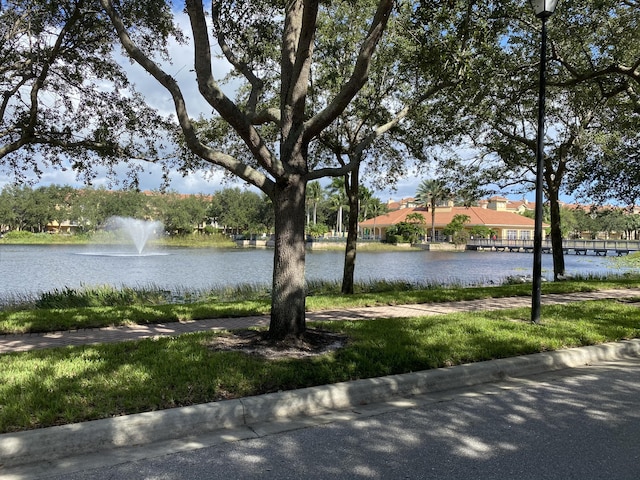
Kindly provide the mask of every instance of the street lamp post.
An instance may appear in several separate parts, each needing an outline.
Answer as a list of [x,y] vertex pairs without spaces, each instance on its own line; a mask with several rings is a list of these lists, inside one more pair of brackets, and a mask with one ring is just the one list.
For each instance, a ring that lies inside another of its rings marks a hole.
[[544,151],[544,124],[546,77],[546,21],[554,12],[558,0],[529,0],[536,16],[542,20],[540,60],[538,115],[536,159],[535,215],[533,264],[531,321],[539,324],[540,316],[542,270],[542,246],[543,186]]

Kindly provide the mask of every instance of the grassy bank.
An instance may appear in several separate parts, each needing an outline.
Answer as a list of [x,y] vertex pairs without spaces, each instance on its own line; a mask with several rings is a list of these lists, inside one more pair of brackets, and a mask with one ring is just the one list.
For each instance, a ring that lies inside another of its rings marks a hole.
[[[84,234],[77,233],[72,235],[64,234],[33,233],[20,231],[7,233],[0,240],[0,244],[23,245],[81,245],[129,243],[129,241],[111,232],[102,231]],[[236,248],[236,243],[227,236],[218,234],[210,235],[195,234],[191,235],[167,236],[151,240],[150,244],[157,247],[208,248],[214,247],[223,248]],[[406,248],[380,242],[360,241],[358,245],[358,251],[406,251]],[[345,241],[321,241],[321,250],[345,251]]]
[[640,311],[637,304],[612,300],[543,307],[544,325],[535,325],[517,320],[528,317],[528,309],[516,309],[487,313],[462,313],[436,317],[322,323],[314,326],[348,335],[349,341],[344,348],[315,358],[268,360],[239,352],[213,351],[210,347],[215,333],[188,334],[177,337],[88,346],[80,346],[2,355],[0,359],[0,432],[9,432],[188,405],[296,388],[406,372],[618,340],[640,336]]
[[[131,241],[113,232],[100,231],[92,233],[67,235],[63,234],[35,233],[18,231],[5,234],[0,240],[0,244],[21,245],[94,245],[130,243]],[[196,235],[168,236],[151,240],[151,245],[163,247],[187,247],[191,248],[208,247],[235,247],[235,243],[226,236],[216,234],[212,235]]]
[[[126,289],[116,290],[108,286],[87,290],[64,289],[48,293],[17,306],[0,311],[0,334],[33,333],[137,324],[147,324],[215,318],[262,315],[270,312],[269,290],[265,286],[245,285],[227,289],[209,292],[183,293],[178,303],[171,303],[163,291]],[[428,303],[531,295],[531,284],[524,284],[463,288],[432,285],[417,285],[400,282],[374,282],[358,284],[355,295],[343,295],[339,293],[339,284],[334,282],[315,282],[308,285],[307,310],[312,311],[382,305]],[[542,284],[542,294],[583,292],[614,288],[629,288],[640,287],[640,276],[621,276],[602,279],[587,279],[564,282],[553,282]]]

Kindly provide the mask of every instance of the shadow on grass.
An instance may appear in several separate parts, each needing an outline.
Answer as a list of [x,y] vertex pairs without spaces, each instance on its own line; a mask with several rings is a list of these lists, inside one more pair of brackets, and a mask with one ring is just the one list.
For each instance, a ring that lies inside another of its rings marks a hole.
[[602,302],[586,302],[570,305],[543,308],[544,325],[532,325],[518,319],[527,318],[528,309],[411,319],[391,319],[321,323],[322,328],[343,332],[351,338],[348,346],[334,353],[308,359],[267,360],[237,352],[213,352],[207,345],[212,333],[200,333],[107,345],[83,346],[1,355],[0,360],[0,396],[5,399],[0,414],[0,431],[7,432],[196,404],[311,386],[415,371],[597,343],[640,336],[640,321],[637,306]]

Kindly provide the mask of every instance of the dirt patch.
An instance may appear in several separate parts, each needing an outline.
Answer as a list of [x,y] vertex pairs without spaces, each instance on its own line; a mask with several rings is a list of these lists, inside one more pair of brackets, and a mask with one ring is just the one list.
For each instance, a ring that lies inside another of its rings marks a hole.
[[290,339],[283,341],[273,341],[267,338],[267,333],[253,330],[239,330],[228,334],[215,336],[207,342],[207,347],[214,351],[238,351],[268,359],[297,358],[305,358],[317,356],[337,350],[345,346],[349,338],[345,335],[318,329],[307,329],[303,337],[299,339]]

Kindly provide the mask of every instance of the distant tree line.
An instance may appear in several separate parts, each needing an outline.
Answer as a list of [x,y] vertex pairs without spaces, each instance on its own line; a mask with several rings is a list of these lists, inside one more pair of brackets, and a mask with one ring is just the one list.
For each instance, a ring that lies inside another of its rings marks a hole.
[[235,234],[250,232],[256,233],[270,231],[273,221],[270,205],[265,196],[254,192],[237,188],[224,189],[212,195],[188,195],[171,192],[166,193],[129,190],[112,191],[102,188],[91,188],[75,189],[71,187],[54,185],[34,188],[27,185],[11,185],[0,190],[0,231],[14,230],[40,233],[50,230],[52,224],[71,223],[74,232],[88,233],[100,230],[111,216],[121,216],[162,221],[167,233],[179,235],[197,232],[206,233],[222,232]]
[[[206,233],[220,232],[235,235],[267,234],[273,232],[274,221],[272,204],[266,195],[239,188],[225,188],[211,195],[196,194],[190,195],[171,192],[142,192],[135,190],[108,190],[104,188],[90,188],[76,189],[72,187],[55,185],[34,187],[27,185],[9,185],[0,190],[0,232],[13,231],[26,231],[37,233],[49,232],[54,224],[71,223],[74,232],[91,233],[104,227],[110,217],[120,216],[162,221],[168,233],[178,235],[197,232]],[[307,193],[307,227],[309,235],[320,236],[330,231],[342,234],[348,218],[348,211],[345,207],[344,191],[338,179],[325,189],[316,181]],[[368,189],[361,188],[360,220],[385,213],[386,205],[372,195]]]
[[[578,238],[593,239],[601,239],[618,238],[632,240],[640,239],[640,214],[632,213],[623,208],[615,207],[600,207],[598,208],[561,208],[560,212],[563,238],[574,239]],[[546,207],[546,212],[548,216],[548,207]]]
[[[629,208],[609,206],[604,207],[588,206],[583,208],[569,207],[562,207],[560,211],[562,236],[566,239],[603,239],[616,238],[632,240],[640,240],[640,214],[632,213]],[[549,206],[545,205],[543,211],[543,222],[550,223],[550,213]],[[522,214],[533,219],[534,211],[526,211]]]

